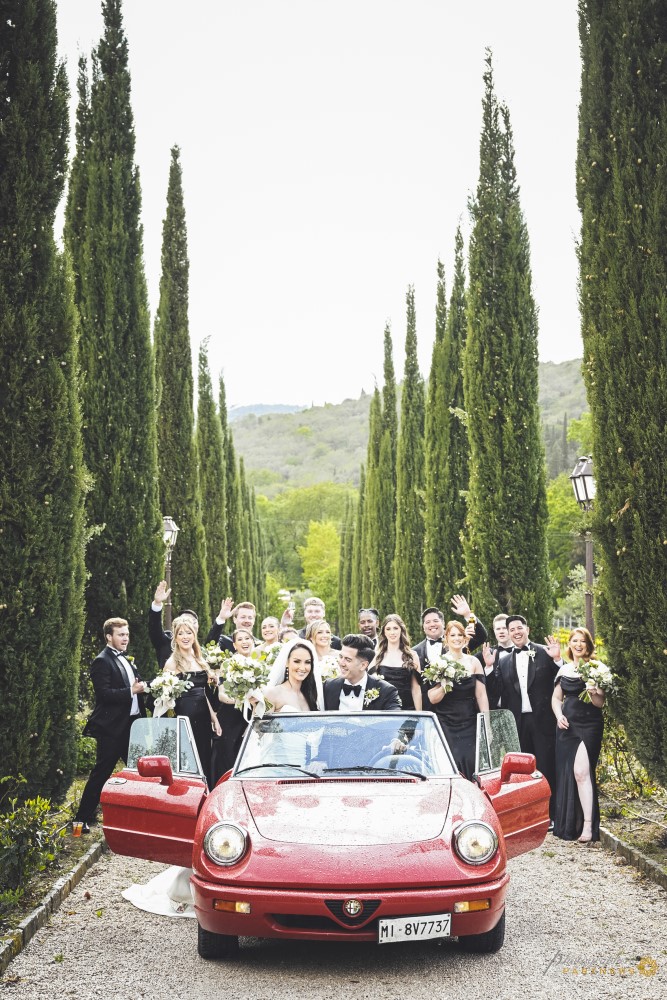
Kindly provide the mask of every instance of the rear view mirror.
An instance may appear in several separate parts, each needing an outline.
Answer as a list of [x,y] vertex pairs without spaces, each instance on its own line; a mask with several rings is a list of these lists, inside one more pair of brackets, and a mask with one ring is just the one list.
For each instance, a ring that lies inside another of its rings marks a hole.
[[536,760],[534,755],[529,753],[512,752],[506,754],[502,761],[501,770],[501,783],[507,783],[512,775],[532,775],[536,769]]
[[173,783],[174,779],[171,765],[168,756],[145,756],[140,758],[137,762],[137,769],[140,776],[145,777],[160,777],[161,784],[169,786]]

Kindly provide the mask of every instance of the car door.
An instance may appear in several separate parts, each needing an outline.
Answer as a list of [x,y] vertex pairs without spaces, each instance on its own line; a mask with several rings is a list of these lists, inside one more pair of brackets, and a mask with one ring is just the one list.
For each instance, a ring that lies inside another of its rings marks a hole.
[[103,789],[101,798],[104,834],[110,849],[120,854],[187,867],[191,866],[195,829],[200,810],[207,794],[207,787],[198,756],[189,720],[183,717],[138,719],[132,725],[127,767],[109,779]]
[[548,829],[550,788],[546,779],[536,768],[534,755],[521,752],[514,716],[507,710],[499,709],[477,715],[476,773],[475,779],[492,803],[503,830],[507,854],[510,858],[538,847],[543,841]]

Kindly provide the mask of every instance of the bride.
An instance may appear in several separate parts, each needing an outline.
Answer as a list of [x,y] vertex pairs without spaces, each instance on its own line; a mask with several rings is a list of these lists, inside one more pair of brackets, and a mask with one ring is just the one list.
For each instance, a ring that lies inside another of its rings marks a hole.
[[[282,649],[272,667],[266,687],[262,688],[263,699],[270,702],[274,712],[309,712],[323,709],[323,690],[315,647],[308,640],[297,639]],[[189,884],[191,869],[172,866],[143,885],[133,885],[122,891],[123,897],[140,909],[163,915],[185,917],[196,917]],[[298,733],[273,732],[265,751],[271,763],[290,763],[302,766],[306,761],[310,744],[313,751],[312,736]],[[251,704],[256,705],[260,699],[250,698]]]

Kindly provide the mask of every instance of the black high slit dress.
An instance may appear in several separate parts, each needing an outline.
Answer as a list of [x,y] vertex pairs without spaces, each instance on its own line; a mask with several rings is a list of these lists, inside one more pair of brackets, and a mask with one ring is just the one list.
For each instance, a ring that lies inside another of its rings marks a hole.
[[563,713],[569,721],[569,729],[557,729],[555,746],[556,798],[554,817],[554,836],[567,841],[577,840],[582,832],[584,819],[574,772],[574,761],[581,742],[585,744],[588,755],[593,792],[592,841],[599,841],[600,816],[596,780],[596,768],[600,753],[604,725],[602,710],[591,703],[578,700],[585,687],[583,679],[561,675],[556,682],[560,684],[564,696]]

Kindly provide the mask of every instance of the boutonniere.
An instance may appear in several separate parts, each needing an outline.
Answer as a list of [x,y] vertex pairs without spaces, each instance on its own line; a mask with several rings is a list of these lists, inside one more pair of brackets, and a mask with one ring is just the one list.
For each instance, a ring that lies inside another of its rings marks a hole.
[[366,707],[379,697],[381,691],[377,688],[373,688],[366,690],[364,697],[364,707]]
[[536,653],[535,649],[531,648],[527,651],[529,657],[531,661],[534,660]]
[[124,655],[126,660],[132,665],[134,665],[135,660],[135,656],[130,656],[123,654]]

